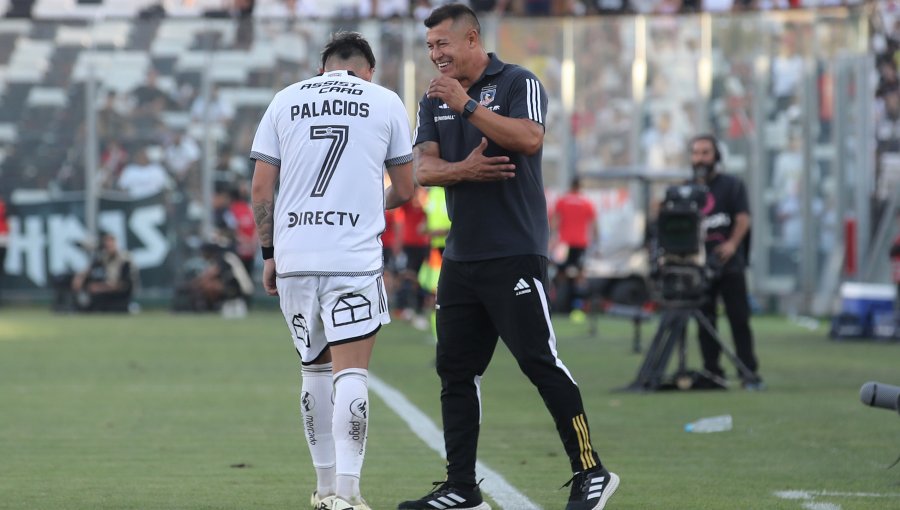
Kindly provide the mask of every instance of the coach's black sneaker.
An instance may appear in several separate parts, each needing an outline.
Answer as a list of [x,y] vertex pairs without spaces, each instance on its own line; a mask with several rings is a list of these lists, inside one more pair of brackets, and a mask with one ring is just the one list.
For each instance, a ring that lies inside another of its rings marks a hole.
[[576,473],[563,487],[571,485],[570,495],[566,510],[602,510],[619,485],[619,477],[605,469],[595,469]]
[[417,500],[404,501],[398,505],[398,510],[442,510],[446,509],[461,510],[491,510],[490,506],[484,502],[478,486],[471,489],[465,489],[446,482],[434,482],[435,487],[429,494]]

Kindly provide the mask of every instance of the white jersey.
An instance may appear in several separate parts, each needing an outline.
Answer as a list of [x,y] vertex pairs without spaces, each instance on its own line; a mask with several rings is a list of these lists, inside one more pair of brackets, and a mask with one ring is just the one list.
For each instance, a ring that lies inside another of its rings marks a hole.
[[396,93],[344,71],[333,71],[289,86],[275,96],[261,120],[251,149],[251,158],[280,167],[280,179],[274,214],[274,239],[276,270],[279,276],[314,275],[360,276],[378,274],[383,269],[381,235],[385,227],[384,204],[384,167],[406,163],[412,160],[411,138],[406,110]]

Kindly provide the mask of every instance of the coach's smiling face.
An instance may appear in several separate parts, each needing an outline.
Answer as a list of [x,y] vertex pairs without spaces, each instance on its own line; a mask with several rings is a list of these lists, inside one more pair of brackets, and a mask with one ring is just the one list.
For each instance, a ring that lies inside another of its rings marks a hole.
[[483,52],[480,43],[478,31],[462,20],[447,19],[427,30],[426,41],[431,59],[441,74],[458,80],[466,87],[478,78],[478,74],[471,76],[478,61],[477,56]]

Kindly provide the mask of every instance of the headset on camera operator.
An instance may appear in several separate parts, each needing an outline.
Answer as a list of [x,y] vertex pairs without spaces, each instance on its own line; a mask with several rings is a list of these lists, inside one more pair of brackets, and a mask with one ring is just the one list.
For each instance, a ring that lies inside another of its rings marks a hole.
[[[706,263],[716,271],[706,287],[706,298],[701,307],[702,312],[715,327],[717,302],[721,295],[730,325],[737,356],[750,371],[756,374],[759,366],[754,351],[754,341],[749,322],[750,311],[745,273],[749,257],[749,248],[750,215],[747,194],[744,184],[738,177],[722,173],[722,155],[716,138],[710,135],[701,135],[692,139],[689,145],[690,158],[694,183],[707,186],[709,194],[704,209],[702,228],[705,232]],[[707,332],[700,328],[699,339],[705,370],[714,376],[725,376],[720,364],[721,349],[718,342]],[[763,388],[758,375],[754,381],[743,378],[742,385],[745,389],[756,390]]]

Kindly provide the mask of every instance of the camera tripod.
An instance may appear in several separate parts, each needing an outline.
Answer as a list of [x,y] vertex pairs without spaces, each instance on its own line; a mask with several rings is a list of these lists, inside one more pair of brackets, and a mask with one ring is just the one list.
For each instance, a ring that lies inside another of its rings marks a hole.
[[[750,382],[758,382],[759,378],[725,345],[716,330],[707,318],[698,308],[699,303],[667,304],[661,316],[659,326],[649,347],[645,358],[634,381],[622,390],[629,391],[646,392],[667,389],[679,389],[684,390],[696,388],[695,379],[696,373],[686,369],[686,333],[689,320],[695,319],[699,327],[708,333],[734,365],[744,380]],[[719,381],[717,376],[702,371],[699,375],[711,382],[706,388],[724,388],[724,381]],[[670,378],[665,373],[669,361],[677,349],[678,369]]]

